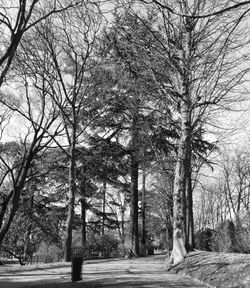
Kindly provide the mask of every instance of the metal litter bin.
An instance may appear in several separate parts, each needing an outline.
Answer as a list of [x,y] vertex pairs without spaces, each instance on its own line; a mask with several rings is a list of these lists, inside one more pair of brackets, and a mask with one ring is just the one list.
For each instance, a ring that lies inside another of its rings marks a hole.
[[74,247],[73,249],[72,247],[71,262],[72,262],[71,269],[71,280],[74,282],[83,280],[82,279],[82,269],[83,257],[84,253],[83,252],[83,248],[81,247]]
[[154,255],[154,248],[148,248],[148,255]]

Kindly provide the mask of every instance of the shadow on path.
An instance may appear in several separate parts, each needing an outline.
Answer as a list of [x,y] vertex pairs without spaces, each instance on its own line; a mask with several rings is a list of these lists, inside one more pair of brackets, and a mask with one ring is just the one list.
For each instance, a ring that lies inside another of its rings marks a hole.
[[3,271],[4,274],[0,274],[0,287],[3,288],[84,288],[161,288],[203,288],[205,286],[194,280],[188,277],[169,273],[163,269],[164,262],[166,255],[143,258],[102,261],[97,261],[89,263],[86,261],[83,266],[82,281],[75,283],[71,283],[71,269],[70,265],[55,265],[46,267],[36,268],[32,267],[12,273],[11,271]]

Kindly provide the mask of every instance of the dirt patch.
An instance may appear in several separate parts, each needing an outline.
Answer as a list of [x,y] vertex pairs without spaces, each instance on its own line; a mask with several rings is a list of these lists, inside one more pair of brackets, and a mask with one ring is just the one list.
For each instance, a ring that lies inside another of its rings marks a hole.
[[221,253],[207,252],[200,251],[196,251],[191,253],[187,256],[183,262],[170,269],[169,271],[178,273],[188,275],[214,287],[219,288],[237,288],[245,288],[250,287],[250,254]]

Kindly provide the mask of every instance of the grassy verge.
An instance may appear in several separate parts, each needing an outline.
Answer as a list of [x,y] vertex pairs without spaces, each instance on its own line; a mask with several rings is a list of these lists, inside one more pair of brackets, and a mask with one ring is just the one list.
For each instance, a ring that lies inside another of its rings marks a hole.
[[199,251],[195,251],[188,254],[184,261],[173,267],[171,267],[169,271],[183,274],[188,275],[201,281],[213,287],[220,288],[243,288],[250,287],[250,254],[223,253],[219,253]]

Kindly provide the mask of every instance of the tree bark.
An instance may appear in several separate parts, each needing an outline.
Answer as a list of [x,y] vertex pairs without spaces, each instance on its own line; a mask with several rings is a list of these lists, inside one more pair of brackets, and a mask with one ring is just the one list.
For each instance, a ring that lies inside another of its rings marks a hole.
[[185,247],[185,243],[184,239],[185,235],[185,216],[183,202],[183,192],[185,185],[183,180],[185,180],[184,177],[183,152],[184,154],[183,148],[180,148],[178,155],[176,168],[175,173],[174,187],[173,202],[173,251],[172,253],[174,264],[179,262],[183,260],[187,252]]
[[82,223],[81,227],[82,241],[82,246],[85,247],[86,245],[86,201],[85,196],[82,196],[81,203],[81,215]]
[[105,180],[103,182],[103,193],[102,197],[103,195],[102,211],[103,215],[102,216],[102,237],[104,236],[105,232],[105,221],[106,205],[106,188],[107,184]]
[[138,221],[138,167],[138,160],[133,157],[131,157],[131,215],[130,213],[131,217],[132,224],[131,222],[132,228],[131,226],[132,238],[132,250],[135,256],[139,256],[139,242]]
[[173,201],[173,255],[172,253],[174,264],[175,264],[183,260],[187,252],[186,245],[187,241],[186,226],[186,215],[187,211],[186,202],[186,184],[187,175],[189,172],[190,167],[188,159],[188,153],[190,153],[189,147],[191,147],[191,137],[190,133],[191,117],[190,108],[188,99],[185,99],[188,101],[182,102],[181,111],[181,133],[180,137],[178,150],[177,155],[177,160],[175,172],[174,186]]
[[191,179],[191,155],[192,151],[191,146],[192,124],[191,118],[192,112],[191,87],[190,76],[190,70],[192,58],[192,33],[195,25],[190,26],[185,18],[183,20],[182,50],[179,51],[181,59],[179,62],[179,72],[178,83],[179,95],[181,95],[180,104],[180,116],[181,124],[179,144],[178,149],[174,183],[173,204],[173,262],[177,263],[183,260],[189,249],[189,243],[188,234],[189,225],[193,221],[192,206],[192,200],[191,187],[189,187]]
[[[34,143],[33,142],[29,150],[28,154],[24,160],[20,169],[15,175],[16,179],[14,180],[13,187],[14,187],[10,192],[5,202],[1,204],[2,207],[0,213],[0,244],[1,244],[13,220],[19,204],[21,193],[25,185],[25,182],[27,178],[27,175],[31,165],[31,163],[37,153],[37,150]],[[4,218],[4,223],[3,221]]]
[[186,239],[187,239],[186,243],[186,247],[189,252],[195,248],[194,237],[194,230],[193,211],[193,199],[192,182],[191,173],[190,169],[189,169],[187,177],[186,192],[186,206],[187,204],[186,211],[186,230],[187,228],[186,235],[187,235]]
[[83,181],[81,187],[81,201],[80,199],[81,205],[81,224],[82,246],[85,247],[86,245],[86,197],[86,167],[84,167],[83,176]]
[[143,166],[142,184],[142,197],[141,201],[142,217],[142,236],[141,243],[142,247],[141,252],[142,250],[142,256],[146,255],[146,168],[144,167]]
[[122,252],[122,256],[125,257],[125,218],[126,205],[125,199],[123,204],[121,193],[119,190],[118,195],[118,200],[120,204],[120,213],[121,221],[119,223],[119,227],[118,229],[119,235],[121,242]]
[[76,189],[75,180],[75,161],[76,161],[75,157],[76,135],[76,130],[74,126],[72,129],[71,142],[70,149],[69,170],[69,183],[68,202],[68,206],[66,223],[65,240],[64,245],[65,261],[67,262],[71,261],[71,253],[72,237],[74,218],[75,196]]
[[139,240],[138,219],[138,172],[139,168],[138,157],[138,120],[137,113],[135,113],[136,115],[135,114],[133,118],[132,129],[132,137],[131,162],[131,195],[130,206],[131,228],[131,236],[132,251],[135,256],[138,257],[140,253],[139,252]]
[[[23,257],[24,263],[27,263],[30,259],[30,263],[31,261],[32,255],[30,249],[31,244],[32,228],[32,223],[30,223],[27,228],[24,239],[24,250]],[[27,187],[27,196],[31,198],[28,201],[30,202],[27,210],[26,211],[29,221],[30,221],[30,217],[32,218],[33,211],[34,207],[34,190],[32,186],[34,186],[28,184]]]

